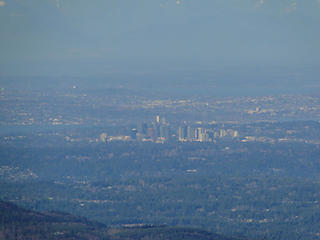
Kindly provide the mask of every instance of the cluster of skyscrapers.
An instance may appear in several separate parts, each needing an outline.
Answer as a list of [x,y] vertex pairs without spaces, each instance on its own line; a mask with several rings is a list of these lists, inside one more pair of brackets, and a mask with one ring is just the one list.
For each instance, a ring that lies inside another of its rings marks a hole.
[[137,125],[137,128],[132,129],[131,134],[131,138],[134,139],[144,141],[165,141],[169,140],[188,141],[209,142],[219,138],[225,138],[234,139],[239,137],[238,131],[231,129],[219,129],[205,128],[198,126],[194,127],[190,125],[185,123],[181,126],[177,127],[177,129],[172,129],[168,123],[167,123],[165,118],[161,118],[158,116],[156,116],[156,121],[149,125],[147,123],[141,122]]
[[178,140],[181,141],[194,141],[205,142],[214,141],[215,139],[222,138],[227,138],[231,139],[240,137],[238,131],[230,129],[225,130],[225,129],[214,130],[201,127],[197,127],[193,128],[189,125],[183,125],[185,126],[180,126],[178,130]]
[[140,140],[147,139],[149,139],[155,141],[159,140],[161,141],[165,141],[170,139],[172,135],[169,124],[167,123],[165,118],[161,118],[161,120],[159,116],[156,116],[156,121],[151,124],[151,126],[148,126],[148,124],[143,122],[141,122],[138,124],[136,129],[132,129],[132,138]]

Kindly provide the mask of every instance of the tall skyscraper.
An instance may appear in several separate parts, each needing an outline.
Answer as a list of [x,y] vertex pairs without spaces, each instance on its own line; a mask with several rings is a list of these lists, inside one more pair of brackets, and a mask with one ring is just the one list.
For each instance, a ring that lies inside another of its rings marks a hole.
[[148,128],[147,134],[149,138],[154,139],[155,138],[154,133],[154,132],[153,128]]
[[189,124],[187,127],[187,139],[188,141],[192,141],[192,140],[194,137],[193,131],[191,130],[193,130]]
[[196,140],[200,140],[202,132],[202,128],[200,127],[199,127],[195,129],[195,138]]
[[179,141],[185,141],[187,138],[187,127],[186,125],[184,126],[180,126],[178,129],[178,135]]
[[226,136],[227,135],[227,131],[223,129],[220,129],[220,138],[222,138]]
[[153,123],[153,130],[154,138],[156,138],[160,137],[160,125],[157,123]]
[[136,138],[137,140],[137,129],[135,128],[134,127],[131,131],[130,135],[131,139],[135,140]]
[[183,127],[180,126],[178,129],[178,140],[180,141],[184,141],[184,131]]
[[148,127],[149,126],[145,123],[141,122],[137,125],[137,129],[138,133],[142,134],[147,135]]
[[169,127],[166,125],[161,125],[160,128],[160,137],[167,140],[169,139]]
[[214,139],[214,132],[210,131],[207,131],[208,140],[211,141],[215,140]]

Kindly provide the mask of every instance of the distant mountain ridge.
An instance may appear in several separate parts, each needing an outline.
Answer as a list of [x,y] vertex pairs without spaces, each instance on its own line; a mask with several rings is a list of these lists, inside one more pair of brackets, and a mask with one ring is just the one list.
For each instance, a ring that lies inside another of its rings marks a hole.
[[93,240],[136,240],[140,239],[149,240],[160,240],[164,239],[169,240],[175,240],[179,239],[190,240],[231,240],[233,239],[216,234],[201,230],[186,228],[162,226],[144,225],[132,225],[124,227],[112,228],[108,228],[104,225],[100,223],[90,221],[85,218],[74,216],[70,214],[59,212],[51,212],[41,213],[34,211],[24,209],[12,203],[0,200],[0,218],[1,222],[0,229],[0,239],[33,240]]

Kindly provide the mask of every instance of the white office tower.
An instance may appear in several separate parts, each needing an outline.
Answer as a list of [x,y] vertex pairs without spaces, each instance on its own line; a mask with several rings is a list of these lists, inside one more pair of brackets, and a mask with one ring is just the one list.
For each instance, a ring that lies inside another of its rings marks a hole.
[[223,129],[220,129],[220,138],[222,138],[226,136],[227,135],[227,131]]
[[178,137],[179,141],[184,141],[185,140],[184,137],[184,128],[183,127],[179,127],[178,130]]
[[192,129],[190,125],[188,125],[187,128],[187,139],[188,141],[192,141],[194,137],[193,134],[194,136]]

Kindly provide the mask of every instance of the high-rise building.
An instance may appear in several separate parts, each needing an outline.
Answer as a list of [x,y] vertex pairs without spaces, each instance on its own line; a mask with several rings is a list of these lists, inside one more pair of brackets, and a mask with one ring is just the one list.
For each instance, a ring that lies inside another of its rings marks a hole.
[[239,132],[236,130],[235,129],[233,136],[233,138],[235,138],[239,137]]
[[220,138],[222,138],[226,136],[227,135],[227,131],[223,129],[220,129]]
[[199,127],[195,129],[195,138],[196,140],[200,140],[200,138],[202,133],[202,129],[203,128]]
[[137,129],[133,128],[131,131],[130,135],[131,139],[134,139],[134,141],[137,137]]
[[186,126],[180,126],[178,129],[178,137],[179,141],[185,141],[186,133]]
[[147,135],[148,127],[149,126],[145,123],[141,122],[137,125],[137,132],[141,134]]
[[170,133],[169,128],[169,126],[165,125],[161,125],[160,128],[160,137],[167,140],[168,139],[170,138],[169,131]]
[[194,137],[193,131],[191,130],[193,130],[189,124],[187,127],[187,139],[188,141],[192,141],[192,140]]
[[201,142],[205,142],[207,138],[206,137],[206,133],[205,132],[201,132],[199,135],[199,141]]
[[178,139],[179,141],[183,141],[184,137],[183,132],[183,128],[180,126],[178,129]]
[[219,137],[219,133],[218,132],[214,132],[214,137],[215,139]]
[[208,139],[209,141],[213,141],[215,137],[214,136],[214,132],[210,131],[207,131]]
[[148,128],[147,134],[149,138],[154,139],[155,138],[154,133],[154,132],[153,128]]
[[158,123],[154,123],[152,124],[153,126],[152,125],[153,130],[154,138],[156,138],[160,137],[160,125]]

